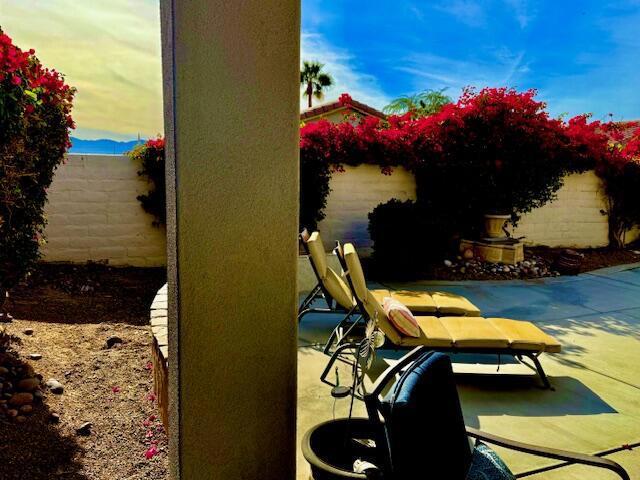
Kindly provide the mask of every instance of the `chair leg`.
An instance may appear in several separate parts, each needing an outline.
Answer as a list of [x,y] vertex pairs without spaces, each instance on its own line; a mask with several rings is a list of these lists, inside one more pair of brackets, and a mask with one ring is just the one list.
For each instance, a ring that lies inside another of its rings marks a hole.
[[545,372],[538,358],[538,355],[532,353],[524,355],[529,358],[533,362],[535,369],[543,384],[543,388],[555,391],[555,388],[551,385]]
[[331,386],[337,386],[325,379],[326,378],[337,360],[345,361],[339,357],[345,350],[357,348],[359,344],[348,343],[340,345],[332,355],[330,359],[322,373],[320,378],[321,382],[327,384]]

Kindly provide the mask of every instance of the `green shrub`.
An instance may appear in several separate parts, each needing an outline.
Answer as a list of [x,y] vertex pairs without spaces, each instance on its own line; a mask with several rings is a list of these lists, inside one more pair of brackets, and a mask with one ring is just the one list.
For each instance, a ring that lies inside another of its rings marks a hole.
[[428,264],[441,257],[443,253],[451,249],[454,238],[450,235],[438,229],[440,220],[427,209],[412,200],[403,201],[393,199],[385,203],[379,204],[369,215],[369,233],[373,243],[373,253],[372,258],[376,272],[381,274],[388,278],[398,278],[409,277],[419,274]]

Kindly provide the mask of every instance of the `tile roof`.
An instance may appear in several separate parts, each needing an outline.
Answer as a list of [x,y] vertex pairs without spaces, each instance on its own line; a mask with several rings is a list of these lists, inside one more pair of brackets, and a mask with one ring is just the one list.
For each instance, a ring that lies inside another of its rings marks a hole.
[[351,99],[348,105],[345,105],[339,101],[332,102],[324,105],[320,105],[304,111],[300,115],[300,119],[305,120],[323,115],[346,107],[365,115],[379,117],[377,118],[386,119],[387,115],[376,109],[358,101]]

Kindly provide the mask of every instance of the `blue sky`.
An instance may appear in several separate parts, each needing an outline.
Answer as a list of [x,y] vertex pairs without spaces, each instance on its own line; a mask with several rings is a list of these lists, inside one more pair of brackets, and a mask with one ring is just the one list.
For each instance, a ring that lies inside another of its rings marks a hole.
[[[394,97],[427,89],[444,89],[455,99],[463,86],[511,86],[519,89],[536,88],[553,115],[592,112],[598,120],[613,112],[615,120],[640,118],[640,0],[531,1],[525,0],[302,0],[302,59],[323,61],[338,84],[326,94],[325,101],[335,100],[342,92],[380,109]],[[78,87],[73,115],[79,127],[74,134],[84,139],[105,138],[124,140],[154,136],[163,131],[160,46],[159,0],[116,0],[87,2],[75,0],[0,0],[0,26],[24,49],[34,48],[44,64],[65,73],[69,84]]]
[[338,96],[337,90],[350,92],[353,97],[380,108],[392,98],[421,90],[447,88],[446,93],[456,98],[464,86],[511,86],[520,89],[536,88],[553,115],[591,112],[598,120],[613,112],[615,119],[640,119],[640,1],[605,1],[449,0],[445,1],[303,0],[303,58],[325,62],[327,71],[333,73],[338,83],[333,91],[328,92],[327,98]]

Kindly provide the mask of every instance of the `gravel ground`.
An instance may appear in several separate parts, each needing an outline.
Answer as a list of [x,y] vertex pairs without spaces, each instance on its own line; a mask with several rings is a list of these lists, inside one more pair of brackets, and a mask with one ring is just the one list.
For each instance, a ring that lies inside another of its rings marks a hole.
[[[8,306],[15,319],[7,325],[7,332],[17,337],[13,345],[14,352],[46,381],[55,377],[64,387],[64,392],[58,396],[44,388],[44,401],[34,403],[34,410],[22,424],[0,415],[0,476],[1,480],[28,479],[118,480],[123,479],[168,479],[167,439],[158,418],[153,396],[150,345],[147,310],[154,292],[162,283],[163,275],[160,270],[99,268],[99,273],[85,269],[60,271],[47,266],[32,279],[47,278],[47,282],[26,284],[17,289]],[[124,342],[107,349],[106,339],[111,336],[119,336]],[[76,430],[86,422],[91,422],[90,434],[80,435]],[[30,360],[29,355],[34,353],[42,355],[41,360]],[[59,414],[59,423],[52,423],[52,413]],[[86,288],[88,279],[94,279],[90,289]],[[24,334],[30,329],[34,331],[30,335]]]

